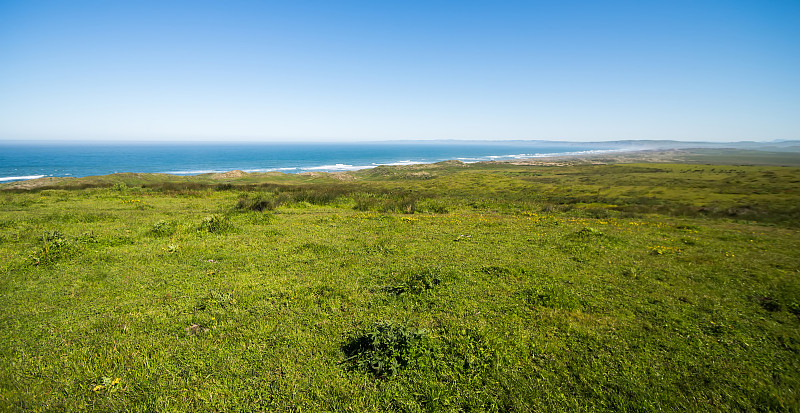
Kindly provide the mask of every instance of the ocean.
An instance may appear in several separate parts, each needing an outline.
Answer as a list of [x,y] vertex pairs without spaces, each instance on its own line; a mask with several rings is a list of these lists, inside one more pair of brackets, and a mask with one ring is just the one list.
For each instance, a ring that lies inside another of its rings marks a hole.
[[0,183],[44,177],[79,177],[126,172],[163,173],[181,175],[192,175],[239,170],[247,172],[261,172],[278,171],[287,173],[348,171],[374,167],[380,165],[399,165],[437,162],[447,160],[459,160],[465,162],[504,160],[613,151],[622,149],[613,143],[586,143],[535,141],[410,141],[404,142],[334,143],[127,143],[109,144],[87,143],[0,143]]

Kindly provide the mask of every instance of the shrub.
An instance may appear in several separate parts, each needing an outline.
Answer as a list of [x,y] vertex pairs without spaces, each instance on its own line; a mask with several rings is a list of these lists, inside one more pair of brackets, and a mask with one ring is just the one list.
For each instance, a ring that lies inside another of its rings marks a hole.
[[236,209],[240,210],[261,212],[264,211],[272,211],[280,205],[279,201],[273,198],[269,198],[259,195],[254,197],[244,196],[237,201]]
[[800,305],[797,301],[793,301],[787,305],[788,309],[792,314],[793,314],[799,317],[800,317]]
[[439,271],[433,270],[425,270],[414,274],[410,277],[406,283],[408,291],[413,292],[421,292],[430,290],[439,285],[442,281]]
[[757,303],[764,309],[770,312],[780,311],[782,307],[780,303],[775,298],[768,296],[762,296],[756,298]]
[[370,193],[362,193],[355,197],[355,202],[354,210],[365,211],[396,212],[408,214],[412,214],[416,212],[417,196],[406,194],[383,194],[379,195]]
[[175,227],[173,223],[164,220],[160,220],[152,225],[150,232],[155,236],[160,237],[172,235],[175,231]]
[[354,209],[360,211],[366,211],[379,210],[380,200],[375,194],[366,193],[362,193],[355,196],[355,202]]
[[596,229],[588,227],[584,227],[576,233],[577,236],[582,238],[587,237],[592,237],[603,236],[602,232]]
[[422,341],[427,335],[427,331],[387,321],[381,321],[373,324],[368,328],[353,335],[343,347],[343,351],[349,357],[343,362],[348,364],[351,369],[365,371],[371,373],[377,377],[386,377],[395,375],[402,369],[410,365],[422,350]]
[[327,186],[317,186],[309,188],[304,188],[303,190],[299,191],[294,194],[294,200],[302,202],[307,202],[313,205],[329,205],[335,201],[340,197],[348,194],[347,188],[342,188],[332,185]]
[[448,205],[445,201],[438,199],[426,199],[418,203],[419,210],[424,212],[428,212],[440,214],[445,214],[449,212]]
[[280,204],[299,203],[306,203],[312,205],[328,205],[336,202],[339,198],[348,196],[355,191],[355,187],[351,185],[341,184],[318,184],[290,185],[269,183],[265,183],[258,186],[264,190],[270,191],[275,193],[275,200],[279,206]]
[[402,195],[400,196],[393,196],[389,198],[388,202],[385,204],[382,212],[400,212],[406,214],[413,214],[416,212],[416,208],[417,198],[414,196]]
[[227,218],[219,214],[215,214],[204,218],[201,222],[198,228],[199,231],[213,233],[220,233],[230,229],[230,224]]
[[45,264],[50,264],[60,259],[69,257],[74,254],[75,250],[73,243],[62,233],[58,231],[48,231],[42,235],[39,248],[31,255],[34,265]]

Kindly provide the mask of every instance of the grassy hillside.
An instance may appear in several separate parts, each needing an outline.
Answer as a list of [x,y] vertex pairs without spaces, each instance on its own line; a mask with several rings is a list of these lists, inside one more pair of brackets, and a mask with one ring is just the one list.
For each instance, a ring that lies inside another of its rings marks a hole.
[[800,202],[800,167],[657,164],[535,166],[447,163],[433,165],[385,167],[339,175],[234,174],[193,178],[128,174],[66,180],[44,189],[0,191],[0,411],[450,411],[797,411],[800,407]]

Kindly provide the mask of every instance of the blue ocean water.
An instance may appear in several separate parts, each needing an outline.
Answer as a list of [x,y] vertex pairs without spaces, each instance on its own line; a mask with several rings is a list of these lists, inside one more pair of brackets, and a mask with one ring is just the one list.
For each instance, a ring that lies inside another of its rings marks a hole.
[[502,142],[480,141],[419,141],[415,142],[331,143],[172,143],[134,144],[60,143],[54,144],[32,143],[0,143],[0,182],[5,182],[51,176],[70,176],[77,177],[127,172],[164,173],[185,175],[242,170],[246,172],[259,172],[278,171],[289,173],[317,171],[342,171],[362,169],[383,165],[430,163],[453,159],[470,162],[527,158],[600,151],[619,150],[619,146],[608,143],[583,143],[536,141],[506,141]]

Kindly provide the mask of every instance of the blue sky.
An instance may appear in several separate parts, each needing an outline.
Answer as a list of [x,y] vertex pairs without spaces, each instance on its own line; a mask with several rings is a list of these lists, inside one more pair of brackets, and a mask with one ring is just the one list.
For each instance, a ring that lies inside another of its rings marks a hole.
[[417,139],[534,139],[567,140],[665,139],[714,141],[800,139],[800,1],[508,1],[282,1],[16,1],[0,0],[0,140],[245,140],[290,141]]

